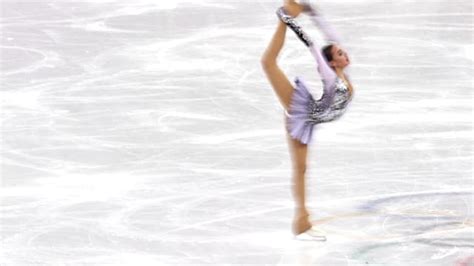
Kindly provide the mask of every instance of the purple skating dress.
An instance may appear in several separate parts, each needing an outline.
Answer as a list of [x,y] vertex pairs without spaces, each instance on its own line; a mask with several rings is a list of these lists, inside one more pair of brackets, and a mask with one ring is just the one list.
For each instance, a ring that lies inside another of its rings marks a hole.
[[[344,81],[336,75],[322,54],[320,49],[303,31],[296,23],[292,17],[285,14],[284,9],[280,8],[277,13],[281,20],[296,33],[300,40],[303,41],[315,58],[318,66],[318,71],[322,78],[324,91],[321,99],[315,100],[309,90],[307,85],[301,77],[295,77],[295,86],[289,108],[285,113],[288,118],[287,129],[290,135],[293,139],[297,139],[304,144],[310,144],[312,137],[313,129],[316,124],[333,121],[341,117],[346,110],[352,99],[352,95]],[[318,14],[313,12],[309,15],[312,20],[323,32],[327,40],[336,43],[340,43],[340,39],[331,26]]]

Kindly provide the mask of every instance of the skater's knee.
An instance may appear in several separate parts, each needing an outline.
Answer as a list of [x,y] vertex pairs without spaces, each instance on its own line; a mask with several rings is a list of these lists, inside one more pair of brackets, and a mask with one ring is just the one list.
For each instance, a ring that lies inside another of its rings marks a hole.
[[266,70],[271,69],[277,66],[276,60],[275,58],[271,58],[265,55],[261,58],[260,62],[263,69]]
[[306,164],[297,164],[297,166],[296,164],[294,168],[293,171],[294,169],[294,174],[297,176],[304,176],[304,173],[305,175],[307,169]]

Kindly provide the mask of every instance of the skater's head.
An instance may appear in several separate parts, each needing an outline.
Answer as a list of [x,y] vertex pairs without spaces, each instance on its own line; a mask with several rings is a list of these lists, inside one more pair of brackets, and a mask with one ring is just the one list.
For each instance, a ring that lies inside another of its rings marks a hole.
[[322,52],[325,58],[329,64],[332,68],[344,68],[351,63],[350,62],[350,61],[347,54],[339,45],[335,44],[331,44],[327,45],[322,48]]

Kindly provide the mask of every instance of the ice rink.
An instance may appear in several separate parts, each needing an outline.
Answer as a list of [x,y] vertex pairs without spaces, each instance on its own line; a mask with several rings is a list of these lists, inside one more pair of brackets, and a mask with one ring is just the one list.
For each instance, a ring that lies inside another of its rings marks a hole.
[[[1,0],[1,109],[0,266],[51,265],[307,265],[474,266],[473,173],[473,13],[471,0],[314,1],[343,39],[352,64],[348,69],[356,93],[346,114],[338,121],[317,125],[308,153],[307,200],[312,222],[329,233],[327,242],[294,241],[291,226],[295,205],[291,191],[292,164],[284,127],[283,108],[261,69],[260,59],[278,23],[275,11],[284,1],[216,0],[127,1]],[[322,85],[311,53],[290,30],[278,62],[290,79],[300,74],[311,86],[315,98],[322,95]],[[304,14],[297,19],[320,46],[325,39]]]

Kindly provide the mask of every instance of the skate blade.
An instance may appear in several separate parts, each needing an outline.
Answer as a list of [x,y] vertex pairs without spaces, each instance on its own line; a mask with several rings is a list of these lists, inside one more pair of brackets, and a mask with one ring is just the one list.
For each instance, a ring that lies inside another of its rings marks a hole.
[[305,241],[327,241],[327,239],[324,232],[319,229],[316,229],[313,227],[298,235],[294,236],[295,241],[296,240]]

